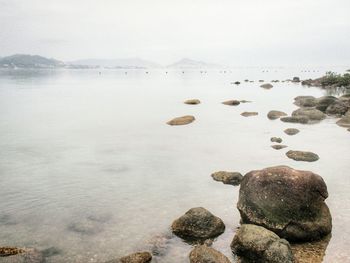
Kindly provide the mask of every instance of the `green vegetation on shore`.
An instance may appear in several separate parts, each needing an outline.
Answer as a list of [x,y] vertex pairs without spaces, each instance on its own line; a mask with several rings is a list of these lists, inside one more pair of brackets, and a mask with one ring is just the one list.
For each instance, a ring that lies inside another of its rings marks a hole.
[[346,73],[342,75],[343,74],[338,74],[334,72],[327,72],[325,76],[322,78],[321,82],[322,86],[328,86],[335,85],[340,87],[343,86],[350,86],[350,73]]

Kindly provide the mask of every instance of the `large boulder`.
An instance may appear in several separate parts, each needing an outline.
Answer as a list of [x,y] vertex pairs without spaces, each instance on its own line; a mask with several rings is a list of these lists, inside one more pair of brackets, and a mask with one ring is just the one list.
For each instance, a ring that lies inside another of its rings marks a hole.
[[252,171],[244,176],[240,186],[239,199],[237,206],[241,215],[243,223],[260,225],[274,232],[284,239],[295,241],[316,240],[330,233],[332,228],[332,219],[328,208],[324,201],[328,196],[327,188],[322,178],[318,175],[308,171],[295,170],[287,166],[277,166],[259,170]]
[[223,233],[225,229],[225,226],[222,220],[214,215],[204,208],[200,207],[196,207],[198,208],[193,208],[187,211],[184,215],[177,219],[173,222],[171,227],[174,234],[184,239],[189,240],[203,240],[215,237]]
[[288,116],[287,115],[285,112],[274,110],[270,110],[272,111],[268,112],[267,116],[270,120],[274,120],[284,116]]
[[311,96],[299,96],[294,98],[295,101],[294,104],[300,107],[312,107],[316,106],[317,99],[315,97]]
[[310,120],[314,121],[318,121],[322,120],[326,118],[326,114],[325,114],[319,110],[312,108],[301,108],[294,111],[293,110],[292,116],[297,117],[306,117]]
[[338,100],[328,106],[326,110],[326,114],[330,115],[334,115],[341,116],[345,114],[348,111],[349,107],[348,103],[342,100]]
[[319,111],[325,112],[329,105],[333,104],[334,102],[338,100],[336,97],[332,96],[324,96],[319,98],[318,97],[316,104],[316,109],[321,110]]
[[287,157],[296,161],[300,161],[313,162],[318,160],[319,158],[320,157],[316,154],[312,152],[306,151],[297,151],[291,150],[286,153]]
[[233,253],[244,258],[249,260],[249,262],[270,263],[294,263],[294,258],[288,240],[282,239],[277,235],[271,231],[263,227],[255,225],[249,224],[243,224],[237,231],[231,244],[231,248]]
[[3,263],[45,263],[45,259],[41,252],[33,248],[27,248],[7,247],[0,247],[0,262]]
[[214,180],[217,181],[223,182],[225,184],[235,185],[235,186],[240,184],[240,183],[243,178],[242,174],[238,172],[231,172],[223,171],[220,171],[216,172],[211,175]]
[[230,263],[230,260],[224,255],[220,252],[216,250],[205,245],[199,245],[201,246],[196,246],[190,253],[189,257],[190,259],[190,263]]
[[194,117],[190,115],[185,115],[187,116],[178,117],[171,120],[167,122],[167,124],[172,126],[175,125],[185,125],[193,122],[195,119]]

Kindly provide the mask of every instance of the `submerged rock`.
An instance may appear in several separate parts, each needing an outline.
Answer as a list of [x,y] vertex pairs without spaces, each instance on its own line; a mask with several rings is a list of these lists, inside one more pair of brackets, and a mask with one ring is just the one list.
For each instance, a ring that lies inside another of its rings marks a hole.
[[258,115],[258,112],[244,112],[240,114],[243,116],[246,117],[254,116]]
[[201,246],[196,246],[190,253],[189,257],[190,259],[190,263],[230,263],[230,260],[224,255],[220,252],[216,250],[205,245],[199,245]]
[[241,173],[235,172],[220,171],[216,172],[211,175],[214,180],[217,181],[223,182],[225,184],[236,185],[234,186],[239,185],[243,177]]
[[172,126],[175,125],[184,125],[192,123],[195,119],[194,117],[190,115],[185,115],[187,116],[178,117],[171,120],[167,122],[167,124]]
[[267,115],[268,118],[272,120],[274,120],[284,116],[286,116],[288,115],[284,112],[275,110],[271,110]]
[[278,144],[276,145],[272,145],[271,147],[276,150],[280,150],[285,148],[289,146]]
[[254,224],[262,226],[274,232],[281,237],[289,240],[296,241],[317,240],[330,233],[332,228],[332,219],[328,208],[324,201],[328,196],[327,188],[322,178],[318,175],[308,171],[295,170],[287,166],[277,166],[259,170],[252,171],[244,176],[240,186],[239,199],[237,206],[241,215],[242,221],[244,223]]
[[265,89],[269,89],[273,88],[273,85],[269,83],[264,83],[266,84],[262,84],[260,87]]
[[62,253],[62,250],[58,248],[54,247],[50,247],[48,248],[47,248],[41,251],[42,255],[47,258],[50,257],[58,255]]
[[42,254],[42,253],[35,249],[31,248],[27,248],[7,247],[0,247],[0,262],[3,263],[45,263],[45,259]]
[[326,115],[322,112],[319,110],[312,108],[301,108],[294,111],[293,110],[292,116],[297,117],[306,117],[310,120],[314,121],[318,121],[322,120],[326,118]]
[[320,157],[316,154],[311,152],[305,151],[295,151],[291,150],[286,153],[287,157],[296,161],[300,161],[313,162],[318,160],[319,158]]
[[281,143],[282,141],[282,139],[278,137],[273,137],[269,140],[272,142]]
[[67,228],[68,228],[68,230],[79,234],[88,235],[93,235],[98,233],[102,231],[102,227],[101,224],[95,221],[87,219],[83,219],[80,221],[76,221],[69,224]]
[[246,259],[250,262],[273,263],[293,263],[294,259],[289,242],[286,240],[281,238],[277,235],[271,231],[263,227],[255,225],[249,224],[243,224],[238,230],[235,235],[231,244],[231,248],[233,253]]
[[281,121],[291,123],[296,123],[307,124],[309,122],[309,118],[305,116],[287,116],[289,117],[284,117],[280,118]]
[[187,211],[184,215],[177,219],[173,222],[171,227],[174,234],[184,239],[189,240],[203,240],[215,237],[223,233],[225,229],[225,226],[222,220],[214,215],[204,208],[200,207],[196,207],[198,208],[193,208]]
[[288,128],[283,131],[288,135],[295,135],[299,133],[300,131],[298,129],[294,128]]
[[200,100],[196,99],[188,99],[190,100],[187,100],[183,103],[187,104],[192,105],[200,104],[201,103]]
[[240,101],[236,100],[230,100],[222,102],[222,104],[232,106],[236,106],[240,104]]

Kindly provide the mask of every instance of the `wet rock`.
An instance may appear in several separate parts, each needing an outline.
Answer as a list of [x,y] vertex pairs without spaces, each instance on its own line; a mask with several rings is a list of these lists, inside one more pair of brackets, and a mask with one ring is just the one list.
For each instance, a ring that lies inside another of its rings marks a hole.
[[244,112],[240,114],[243,116],[246,117],[254,116],[258,115],[258,112]]
[[275,110],[271,110],[267,115],[267,116],[270,120],[274,120],[284,116],[286,116],[288,115],[284,112]]
[[292,82],[296,82],[299,83],[300,82],[300,78],[298,77],[293,77]]
[[277,235],[271,231],[263,227],[255,225],[249,224],[243,224],[237,231],[231,244],[231,248],[233,253],[239,256],[241,256],[249,260],[249,262],[272,263],[293,263],[294,259],[289,242],[286,240],[281,238]]
[[278,145],[272,145],[271,147],[276,150],[279,150],[283,149],[287,147],[286,145],[276,144]]
[[200,104],[200,100],[196,99],[190,99],[188,100],[187,100],[183,103],[187,104],[192,105]]
[[174,234],[184,239],[189,240],[204,240],[210,238],[215,237],[223,233],[225,229],[225,226],[222,220],[214,215],[204,208],[200,207],[196,207],[198,208],[193,208],[187,211],[184,215],[177,219],[173,222],[171,227]]
[[294,98],[295,101],[294,104],[300,107],[315,107],[317,103],[317,99],[315,97],[311,96],[299,96]]
[[274,86],[273,85],[269,83],[264,83],[266,84],[263,84],[259,87],[266,89],[270,89]]
[[300,161],[313,162],[318,160],[319,158],[320,157],[316,154],[311,152],[305,151],[295,151],[291,150],[286,153],[287,157],[296,161]]
[[170,244],[170,240],[172,239],[173,235],[170,233],[166,233],[158,235],[157,235],[153,237],[149,240],[147,242],[148,244],[150,249],[149,249],[152,253],[152,255],[161,256],[163,256],[167,254]]
[[0,247],[0,262],[3,263],[45,263],[45,259],[42,254],[37,250],[32,248],[28,248],[6,247]]
[[332,96],[324,96],[317,99],[316,108],[317,109],[323,112],[325,112],[329,105],[333,104],[334,102],[338,100],[336,97]]
[[217,181],[223,182],[225,184],[235,185],[235,186],[239,185],[243,177],[241,173],[235,172],[219,171],[217,172],[216,172],[211,175],[214,180]]
[[148,252],[136,252],[138,253],[131,254],[127,256],[121,258],[115,261],[110,261],[105,263],[147,263],[151,262],[152,258],[152,255]]
[[329,105],[326,110],[326,114],[330,115],[334,115],[341,116],[345,114],[348,111],[349,107],[347,103],[341,100],[338,100]]
[[222,102],[222,104],[232,106],[236,106],[240,104],[240,101],[236,100],[230,100]]
[[350,99],[350,92],[349,94],[345,94],[339,97],[338,99],[344,101],[349,101]]
[[280,120],[284,122],[293,123],[307,124],[309,122],[309,118],[305,116],[289,116],[287,117],[281,117]]
[[192,123],[195,119],[194,117],[190,115],[185,115],[187,116],[178,117],[171,120],[167,122],[167,124],[172,126],[175,125],[184,125]]
[[237,81],[233,83],[236,85],[239,85],[240,83],[241,82]]
[[278,137],[273,137],[269,140],[272,142],[281,143],[282,141],[282,139]]
[[342,127],[350,128],[350,109],[343,117],[336,122],[336,124]]
[[324,258],[327,247],[331,238],[331,235],[327,235],[327,236],[318,241],[303,243],[295,243],[291,245],[293,254],[297,263],[320,263],[324,262]]
[[240,212],[243,223],[256,224],[264,227],[274,232],[281,237],[291,241],[296,241],[317,240],[330,233],[332,228],[332,219],[328,208],[324,201],[328,196],[327,188],[321,176],[308,171],[295,170],[287,166],[277,166],[259,170],[252,171],[244,176],[240,186],[239,199],[237,206]]
[[285,129],[284,132],[288,135],[292,135],[290,136],[298,134],[300,131],[298,129],[294,128],[287,128],[289,129]]
[[310,120],[314,121],[318,121],[322,120],[326,118],[326,115],[322,112],[319,110],[312,108],[301,108],[294,111],[293,110],[292,116],[297,117],[306,117]]
[[216,250],[205,245],[199,245],[201,246],[196,246],[190,253],[189,257],[190,259],[190,263],[230,263],[230,260],[224,255],[220,252]]

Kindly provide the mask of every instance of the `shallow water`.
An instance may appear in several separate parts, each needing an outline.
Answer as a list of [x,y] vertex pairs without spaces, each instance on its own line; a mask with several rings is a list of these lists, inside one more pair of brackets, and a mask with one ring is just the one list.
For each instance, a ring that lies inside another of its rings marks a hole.
[[[42,249],[56,247],[61,252],[48,258],[47,262],[102,262],[140,250],[156,249],[160,255],[153,262],[186,262],[191,246],[168,233],[171,222],[192,207],[203,206],[222,219],[226,225],[226,232],[217,238],[213,245],[234,260],[228,247],[239,224],[239,214],[236,205],[239,188],[215,182],[209,174],[218,170],[238,171],[242,173],[275,165],[287,165],[299,169],[310,170],[321,175],[328,185],[329,197],[327,201],[333,217],[333,232],[323,262],[345,262],[350,260],[350,229],[350,182],[349,178],[350,158],[350,132],[335,125],[336,118],[329,118],[318,124],[311,125],[291,124],[267,120],[266,113],[273,109],[290,112],[297,108],[293,103],[293,97],[300,95],[323,96],[327,91],[291,83],[275,83],[272,90],[263,90],[257,80],[287,79],[296,75],[303,79],[321,76],[327,69],[308,72],[296,68],[290,69],[278,68],[264,72],[260,69],[232,69],[225,73],[215,70],[204,73],[197,71],[179,71],[151,70],[148,74],[143,70],[125,72],[113,70],[99,72],[95,70],[29,71],[0,71],[0,246],[24,246]],[[315,163],[296,162],[287,158],[284,153],[290,149],[314,151],[321,159]],[[193,114],[197,120],[190,125],[173,127],[164,124],[172,117]],[[282,137],[288,148],[278,151],[270,148],[272,136]],[[253,102],[232,107],[220,103],[229,99],[249,100]],[[294,136],[284,135],[283,130],[290,127],[300,128],[300,133]],[[203,103],[195,106],[183,104],[184,99],[199,98]],[[260,115],[246,118],[239,114],[245,111],[257,111]],[[237,80],[243,82],[239,87],[230,83]],[[252,79],[255,83],[243,83],[245,78]]]

